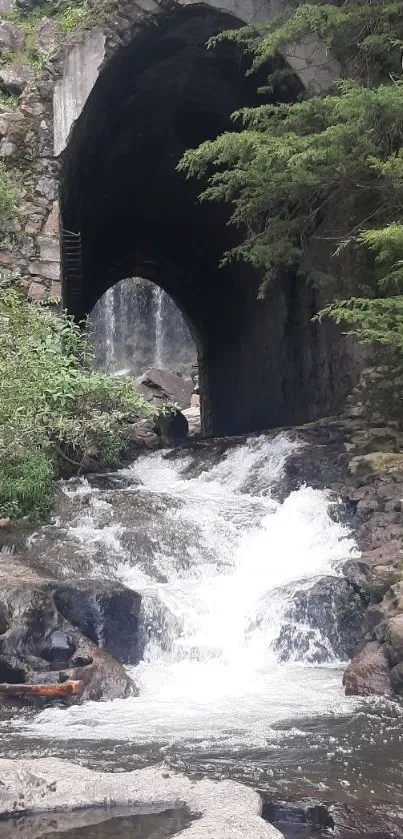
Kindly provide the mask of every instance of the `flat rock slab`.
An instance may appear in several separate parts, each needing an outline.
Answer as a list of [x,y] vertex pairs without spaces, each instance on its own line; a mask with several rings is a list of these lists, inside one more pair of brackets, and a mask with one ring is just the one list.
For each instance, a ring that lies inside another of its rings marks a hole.
[[[100,773],[62,760],[46,758],[29,760],[16,760],[0,759],[0,816],[58,811],[71,811],[92,807],[139,807],[150,810],[185,807],[197,817],[190,826],[180,833],[181,839],[257,839],[281,839],[282,833],[261,818],[262,803],[259,795],[251,789],[229,780],[215,782],[210,780],[192,781],[185,776],[154,767],[125,773]],[[2,823],[1,833],[2,839],[11,839],[15,834],[15,825],[6,821]],[[37,839],[31,832],[28,839]]]

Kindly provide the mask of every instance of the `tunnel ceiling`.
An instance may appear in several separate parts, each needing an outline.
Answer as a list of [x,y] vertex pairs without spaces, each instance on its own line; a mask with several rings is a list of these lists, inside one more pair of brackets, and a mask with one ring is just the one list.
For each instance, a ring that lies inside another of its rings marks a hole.
[[[221,207],[199,204],[196,198],[201,184],[188,182],[176,170],[176,165],[185,150],[231,127],[230,115],[237,107],[263,100],[256,93],[257,78],[246,77],[238,49],[229,43],[208,51],[205,44],[212,34],[242,25],[236,18],[206,6],[191,6],[161,16],[141,32],[128,47],[122,49],[102,72],[75,127],[65,155],[61,185],[62,224],[65,229],[82,233],[83,285],[80,303],[69,304],[69,287],[65,289],[66,304],[80,316],[88,312],[106,289],[125,276],[141,275],[157,282],[171,294],[196,330],[205,339],[217,329],[211,312],[221,312],[221,330],[226,328],[222,313],[232,294],[237,271],[217,270],[218,262],[225,249],[233,243],[234,232],[226,227],[226,211]],[[282,98],[294,95],[299,84],[295,82],[295,90],[281,91]],[[242,308],[238,311],[233,313],[232,330]]]

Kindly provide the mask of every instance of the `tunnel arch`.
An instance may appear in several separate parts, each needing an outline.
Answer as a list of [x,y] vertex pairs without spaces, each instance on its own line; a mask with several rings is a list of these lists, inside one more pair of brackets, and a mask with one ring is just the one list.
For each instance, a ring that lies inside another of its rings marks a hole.
[[[337,374],[341,358],[336,338],[312,326],[311,319],[317,308],[316,293],[291,277],[282,277],[263,303],[257,300],[259,277],[250,267],[239,264],[220,269],[218,265],[223,252],[234,244],[236,232],[227,226],[227,208],[198,202],[199,183],[187,182],[175,169],[183,151],[231,127],[230,115],[237,108],[263,101],[256,94],[256,78],[246,77],[239,52],[233,44],[220,44],[216,50],[205,50],[207,38],[223,30],[242,25],[243,20],[206,4],[193,4],[161,13],[145,27],[104,66],[72,131],[63,158],[60,183],[63,291],[65,305],[78,319],[86,315],[107,289],[126,276],[141,276],[160,286],[170,295],[184,315],[196,343],[199,361],[203,431],[207,434],[232,434],[308,420],[327,412],[343,398],[346,385]],[[301,83],[295,75],[288,86],[273,92],[274,100],[292,99],[301,89]]]

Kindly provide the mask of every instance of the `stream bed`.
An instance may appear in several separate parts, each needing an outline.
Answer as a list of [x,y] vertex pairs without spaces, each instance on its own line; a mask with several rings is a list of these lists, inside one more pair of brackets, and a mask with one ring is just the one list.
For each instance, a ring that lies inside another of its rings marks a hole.
[[[343,563],[358,552],[338,501],[330,492],[304,485],[288,494],[280,491],[287,459],[304,443],[295,435],[256,435],[217,454],[217,449],[165,451],[142,456],[131,466],[115,474],[68,481],[61,488],[61,502],[52,523],[31,536],[29,549],[32,562],[51,568],[59,579],[81,577],[119,580],[142,595],[140,663],[128,669],[140,692],[139,697],[17,714],[0,721],[2,757],[57,756],[113,772],[161,763],[195,777],[233,778],[260,790],[265,802],[321,801],[355,812],[361,825],[369,821],[375,828],[347,835],[403,837],[403,707],[398,701],[346,697],[341,684],[345,663],[335,640],[340,616],[334,614],[334,632],[291,615],[296,595],[307,595],[321,579],[341,579]],[[87,833],[97,838],[121,834]],[[127,830],[121,837],[145,835]],[[317,835],[309,826],[301,836]]]

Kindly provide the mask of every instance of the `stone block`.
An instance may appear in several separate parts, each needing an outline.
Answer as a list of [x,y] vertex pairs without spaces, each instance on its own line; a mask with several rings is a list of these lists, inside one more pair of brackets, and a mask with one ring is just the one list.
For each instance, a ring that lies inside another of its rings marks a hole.
[[49,235],[58,235],[59,231],[59,201],[54,201],[52,208],[43,227],[43,233]]
[[28,298],[35,302],[41,302],[45,299],[46,293],[46,289],[44,285],[39,281],[35,280],[36,281],[32,281],[28,289]]
[[47,262],[60,262],[60,248],[58,239],[50,236],[42,235],[38,237],[38,243],[40,250],[40,257],[42,261]]
[[17,152],[17,148],[16,144],[4,138],[0,144],[0,158],[9,158],[15,156]]
[[62,286],[60,281],[53,281],[51,284],[50,293],[50,297],[55,299],[59,301],[60,299],[61,301],[62,293]]
[[57,196],[57,183],[55,179],[47,177],[41,177],[37,183],[36,192],[44,196],[49,200],[54,200]]
[[38,276],[55,281],[58,281],[60,278],[60,264],[56,262],[43,262],[39,260],[35,260],[29,264],[29,274]]

